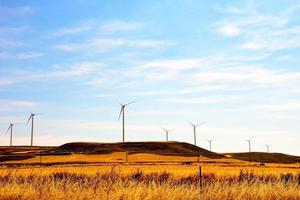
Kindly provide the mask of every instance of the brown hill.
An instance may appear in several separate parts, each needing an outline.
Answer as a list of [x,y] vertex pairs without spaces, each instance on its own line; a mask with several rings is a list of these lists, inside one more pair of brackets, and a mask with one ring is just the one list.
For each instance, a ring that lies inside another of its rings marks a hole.
[[61,146],[56,149],[56,151],[73,153],[94,154],[103,154],[115,152],[123,152],[125,151],[131,154],[136,153],[147,153],[163,155],[191,156],[195,156],[200,155],[211,158],[223,158],[224,156],[215,152],[211,152],[207,150],[191,144],[183,142],[136,142],[114,143],[93,143],[75,142],[73,143],[68,143]]
[[[271,163],[284,163],[288,164],[293,163],[300,163],[300,157],[298,156],[289,155],[281,153],[272,153],[256,152],[252,152],[251,151],[250,156],[252,162]],[[249,161],[249,153],[247,152],[243,152],[245,153],[224,153],[224,155],[226,155],[236,159],[247,161]]]

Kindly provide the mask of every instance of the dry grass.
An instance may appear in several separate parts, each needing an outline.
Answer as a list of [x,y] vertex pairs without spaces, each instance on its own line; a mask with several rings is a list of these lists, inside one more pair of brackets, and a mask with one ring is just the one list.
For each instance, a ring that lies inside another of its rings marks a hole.
[[170,199],[249,199],[300,199],[300,175],[287,174],[275,175],[258,175],[252,172],[241,171],[236,175],[217,176],[212,173],[204,173],[201,187],[199,176],[195,174],[193,175],[176,177],[169,173],[154,173],[146,174],[142,171],[137,171],[131,174],[123,175],[116,172],[115,168],[109,172],[93,174],[88,174],[78,170],[77,173],[61,172],[53,172],[48,174],[40,173],[38,169],[33,170],[28,174],[14,170],[8,170],[0,175],[0,199],[100,199]]
[[[88,164],[67,164],[44,166],[35,165],[31,166],[26,165],[17,167],[0,167],[0,199],[8,200],[12,199],[19,200],[24,199],[28,200],[49,199],[88,199],[137,200],[141,199],[145,200],[190,199],[209,199],[213,200],[234,199],[240,200],[249,199],[265,199],[269,200],[284,199],[300,199],[300,164],[271,164],[261,165],[254,163],[250,167],[247,162],[227,158],[217,159],[200,158],[203,174],[202,187],[200,187],[199,172],[199,164],[195,163],[184,165],[179,162],[197,161],[197,157],[186,157],[164,156],[145,154],[134,154],[129,157],[129,163],[123,163],[124,153],[120,152],[106,155],[86,155],[76,154],[64,156],[42,156],[42,163],[77,162],[84,161]],[[18,164],[39,163],[39,157],[13,162]],[[100,160],[108,163],[95,163]],[[137,163],[145,160],[149,163]],[[163,161],[166,163],[160,163],[156,161]]]

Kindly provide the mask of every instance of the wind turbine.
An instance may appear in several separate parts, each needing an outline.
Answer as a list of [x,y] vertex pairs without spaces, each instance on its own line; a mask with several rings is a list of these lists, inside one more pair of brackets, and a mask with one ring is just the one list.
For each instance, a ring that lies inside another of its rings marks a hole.
[[265,145],[267,149],[267,153],[269,153],[269,149],[270,145],[267,144]]
[[197,127],[203,124],[204,123],[194,124],[190,122],[189,122],[192,127],[193,125],[194,137],[194,144],[196,147],[196,127]]
[[31,113],[29,118],[28,119],[27,123],[25,124],[27,125],[31,119],[31,146],[33,146],[33,136],[34,122],[34,117],[38,114],[32,113]]
[[249,142],[248,143],[249,153],[249,163],[251,163],[251,139],[245,141]]
[[7,133],[10,129],[10,146],[12,146],[12,139],[13,131],[13,127],[15,124],[14,123],[10,123],[8,128],[6,132]]
[[162,129],[165,131],[166,135],[166,140],[168,143],[168,138],[169,132],[173,131],[172,130],[168,130],[164,128]]
[[209,146],[210,152],[212,150],[211,146],[212,140],[206,140],[209,142]]
[[135,101],[125,104],[123,104],[119,103],[121,107],[119,115],[119,121],[122,114],[122,141],[125,142],[125,107],[135,102]]

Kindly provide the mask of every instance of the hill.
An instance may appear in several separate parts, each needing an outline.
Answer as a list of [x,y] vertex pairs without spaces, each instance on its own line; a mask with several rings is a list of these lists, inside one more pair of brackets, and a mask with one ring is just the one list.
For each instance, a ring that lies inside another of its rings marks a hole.
[[94,154],[106,154],[116,152],[128,152],[129,154],[140,153],[146,153],[162,155],[187,156],[195,156],[199,155],[204,156],[210,158],[223,158],[224,155],[213,152],[207,150],[191,144],[183,142],[136,142],[114,143],[93,143],[76,142],[72,143],[68,143],[61,146],[55,150],[59,152],[71,153]]
[[[287,164],[294,163],[300,163],[300,157],[298,156],[289,155],[281,153],[273,153],[255,152],[251,152],[250,154],[251,160],[252,162],[271,163],[283,163]],[[228,157],[233,157],[231,158],[247,161],[249,161],[249,153],[247,152],[243,152],[245,153],[226,153],[222,154],[225,155]]]

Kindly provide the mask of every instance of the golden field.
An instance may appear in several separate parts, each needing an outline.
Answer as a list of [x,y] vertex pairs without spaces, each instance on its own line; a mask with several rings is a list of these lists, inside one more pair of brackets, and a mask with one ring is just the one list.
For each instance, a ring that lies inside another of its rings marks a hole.
[[[199,162],[197,157],[166,156],[146,154],[131,154],[125,163],[125,155],[122,151],[110,154],[100,155],[90,155],[76,154],[61,156],[42,156],[20,161],[5,161],[0,169],[0,199],[74,199],[147,199],[152,200],[163,199],[238,199],[242,200],[247,199],[300,199],[300,164],[267,164],[253,163],[227,158],[215,159],[200,157]],[[202,169],[201,180],[199,174],[199,165]]]

